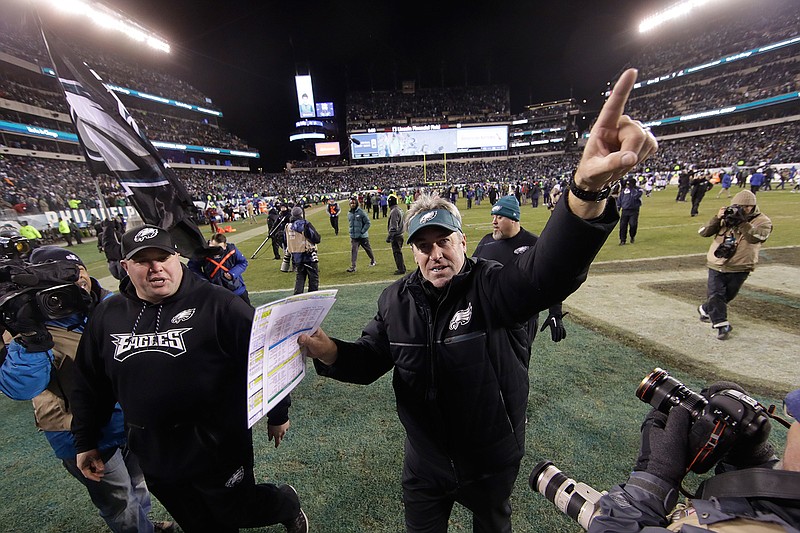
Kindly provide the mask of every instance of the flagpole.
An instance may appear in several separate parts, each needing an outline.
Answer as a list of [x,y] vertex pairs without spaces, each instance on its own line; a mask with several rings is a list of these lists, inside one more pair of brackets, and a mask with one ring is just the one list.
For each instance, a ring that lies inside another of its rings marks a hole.
[[[61,85],[61,78],[58,70],[57,63],[52,56],[50,45],[46,37],[41,19],[37,8],[33,5],[31,5],[44,45],[51,63],[51,67],[55,73],[57,84]],[[90,172],[90,174],[94,183],[98,199],[98,204],[100,208],[100,212],[103,219],[107,214],[109,221],[113,218],[112,214],[105,204],[101,191],[97,176]],[[73,127],[77,130],[77,126],[75,123],[72,113],[69,113]],[[68,108],[70,107],[65,94],[64,99],[67,104]],[[86,157],[84,152],[84,159]]]

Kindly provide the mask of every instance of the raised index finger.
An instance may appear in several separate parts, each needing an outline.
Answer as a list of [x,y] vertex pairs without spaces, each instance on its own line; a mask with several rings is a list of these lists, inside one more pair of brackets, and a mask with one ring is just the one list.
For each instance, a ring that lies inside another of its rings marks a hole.
[[596,127],[611,128],[617,128],[619,119],[622,115],[629,96],[637,78],[638,70],[631,68],[625,71],[620,77],[614,87],[611,94],[608,99],[602,107],[595,125]]

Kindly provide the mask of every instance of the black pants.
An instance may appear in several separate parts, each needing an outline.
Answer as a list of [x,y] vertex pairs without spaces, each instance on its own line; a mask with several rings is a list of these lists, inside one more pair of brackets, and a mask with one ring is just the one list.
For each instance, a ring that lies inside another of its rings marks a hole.
[[281,254],[281,248],[285,247],[282,236],[277,238],[277,231],[276,235],[271,240],[272,249],[274,254],[274,259],[282,259]]
[[402,483],[405,508],[406,533],[446,533],[448,529],[448,522],[454,502],[458,502],[473,513],[473,533],[511,533],[511,507],[509,498],[519,471],[519,462],[504,468],[493,469],[486,477],[467,482],[456,480],[450,462],[435,464],[416,452],[406,440]]
[[304,263],[295,265],[297,269],[294,294],[299,294],[303,293],[306,279],[308,279],[308,292],[313,292],[319,290],[319,278],[318,263]]
[[337,216],[332,216],[334,217],[330,217],[330,223],[332,228],[334,229],[335,235],[338,235],[339,229],[339,217]]
[[750,273],[751,272],[741,272],[723,273],[709,268],[708,274],[707,287],[707,301],[703,304],[703,308],[709,316],[711,320],[712,327],[718,328],[729,324],[727,317],[727,304],[735,298]]
[[394,259],[398,271],[406,272],[406,268],[402,251],[404,238],[400,235],[393,238],[391,242],[391,246]]
[[[186,533],[201,532],[217,533],[238,532],[240,528],[252,528],[291,521],[299,514],[300,502],[292,490],[271,484],[255,484],[252,462],[225,470],[219,470],[190,481],[172,481],[162,480],[145,473],[146,482],[151,493],[155,495]],[[240,476],[242,481],[234,483]]]
[[627,235],[629,230],[631,242],[633,242],[637,233],[639,210],[637,209],[633,210],[623,209],[621,212],[619,234],[621,244],[622,243],[626,242]]

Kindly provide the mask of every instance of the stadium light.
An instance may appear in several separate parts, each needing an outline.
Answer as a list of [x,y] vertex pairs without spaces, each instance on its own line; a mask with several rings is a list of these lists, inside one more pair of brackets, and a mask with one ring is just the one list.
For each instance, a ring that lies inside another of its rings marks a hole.
[[73,15],[84,15],[94,23],[103,28],[117,31],[140,43],[144,43],[155,49],[170,54],[171,47],[167,42],[132,20],[128,19],[119,13],[104,5],[96,2],[89,2],[85,0],[39,0],[45,1],[60,11]]
[[644,19],[639,26],[639,32],[644,33],[670,20],[686,15],[694,9],[708,3],[713,0],[685,0],[670,7],[663,11]]

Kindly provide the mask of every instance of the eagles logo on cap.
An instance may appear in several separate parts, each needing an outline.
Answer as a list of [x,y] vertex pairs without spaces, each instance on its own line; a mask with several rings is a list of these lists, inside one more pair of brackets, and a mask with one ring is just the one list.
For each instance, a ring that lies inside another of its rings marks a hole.
[[143,229],[136,234],[133,238],[134,242],[140,243],[146,240],[146,239],[150,239],[155,237],[159,234],[159,229],[157,228],[148,227]]
[[123,235],[121,244],[124,259],[130,259],[137,253],[142,250],[149,248],[156,248],[173,254],[177,253],[177,251],[170,234],[167,230],[153,225],[146,225],[142,227],[130,230]]
[[421,229],[428,226],[436,226],[444,228],[451,231],[461,231],[461,221],[452,213],[446,209],[436,209],[421,213],[415,216],[410,220],[408,228],[409,232],[407,243],[411,243],[413,236]]

